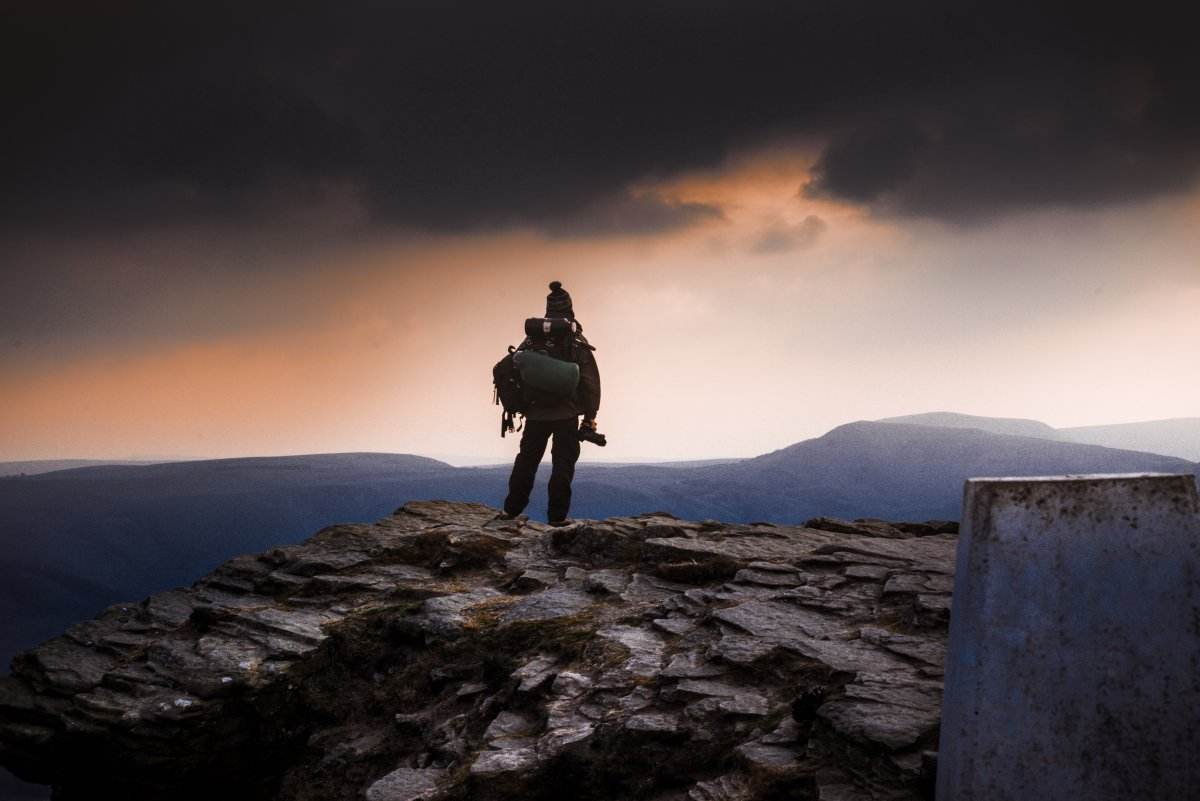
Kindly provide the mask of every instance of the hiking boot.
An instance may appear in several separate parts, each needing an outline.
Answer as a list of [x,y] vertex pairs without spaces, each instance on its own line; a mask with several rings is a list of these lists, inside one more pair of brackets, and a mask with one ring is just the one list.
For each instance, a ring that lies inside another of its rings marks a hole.
[[562,527],[567,526],[573,524],[574,521],[564,518],[565,519],[553,520],[548,521],[548,525],[555,527]]

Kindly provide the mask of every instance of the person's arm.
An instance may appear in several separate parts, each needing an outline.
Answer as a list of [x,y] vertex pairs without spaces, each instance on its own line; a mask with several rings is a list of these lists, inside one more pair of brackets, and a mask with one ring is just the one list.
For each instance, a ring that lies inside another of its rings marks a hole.
[[579,402],[585,421],[593,421],[596,417],[600,405],[601,393],[600,377],[593,350],[588,350],[580,366],[580,383]]

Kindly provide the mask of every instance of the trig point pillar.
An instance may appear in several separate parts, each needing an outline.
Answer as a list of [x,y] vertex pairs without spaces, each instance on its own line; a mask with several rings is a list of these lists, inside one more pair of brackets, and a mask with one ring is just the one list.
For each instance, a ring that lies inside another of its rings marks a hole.
[[958,549],[938,763],[937,801],[1127,801],[1134,799],[1169,801],[1200,798],[1200,509],[1193,475],[1126,475],[968,480],[965,490],[961,540]]

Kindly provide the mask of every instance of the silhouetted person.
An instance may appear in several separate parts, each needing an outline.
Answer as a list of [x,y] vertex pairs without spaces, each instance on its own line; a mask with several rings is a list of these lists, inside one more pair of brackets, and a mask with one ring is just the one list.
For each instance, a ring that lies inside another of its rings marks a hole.
[[[571,486],[581,445],[580,429],[585,428],[595,431],[595,420],[600,402],[600,379],[592,347],[583,336],[582,327],[577,324],[572,342],[556,343],[563,355],[568,355],[579,367],[579,384],[573,396],[554,402],[532,406],[524,413],[526,422],[509,482],[509,491],[504,503],[504,516],[510,518],[521,514],[529,502],[538,467],[544,455],[549,439],[553,437],[552,454],[552,470],[549,482],[547,520],[553,525],[565,524],[569,511],[572,493]],[[546,303],[546,317],[575,321],[571,295],[556,281],[551,283]],[[518,350],[530,347],[534,343],[527,337]]]

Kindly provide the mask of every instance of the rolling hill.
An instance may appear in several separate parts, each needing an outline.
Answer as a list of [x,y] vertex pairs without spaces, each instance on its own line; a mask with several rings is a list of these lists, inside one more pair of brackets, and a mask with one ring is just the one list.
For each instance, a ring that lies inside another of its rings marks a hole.
[[994,433],[1033,437],[1160,454],[1200,462],[1200,417],[1190,417],[1096,426],[1055,428],[1037,420],[978,416],[949,412],[933,412],[881,419],[877,422],[905,423],[954,428],[974,428]]
[[977,429],[937,427],[911,424],[859,422],[840,426],[827,434],[733,466],[728,477],[720,477],[710,488],[716,490],[721,478],[742,488],[737,496],[725,493],[730,503],[765,515],[766,520],[797,520],[820,514],[848,517],[879,517],[893,520],[939,518],[958,519],[963,481],[970,476],[1026,476],[1068,474],[1142,472],[1195,472],[1196,464],[1177,458],[1030,437],[996,434]]
[[49,459],[47,460],[36,460],[0,462],[0,477],[10,476],[33,475],[76,468],[109,465],[143,465],[157,463],[161,460],[102,460],[80,459]]
[[[409,499],[478,500],[498,507],[505,493],[508,467],[461,468],[413,455],[357,453],[180,462],[139,466],[96,466],[0,480],[0,619],[7,621],[0,635],[0,657],[5,665],[14,653],[59,632],[67,624],[119,601],[136,600],[161,589],[185,584],[234,555],[299,541],[332,522],[376,521]],[[817,515],[903,519],[957,518],[963,481],[968,476],[1116,472],[1194,472],[1197,466],[1179,458],[965,428],[881,422],[857,422],[754,459],[687,466],[643,465],[579,467],[575,483],[574,517],[596,518],[660,510],[686,518],[737,521],[800,522]],[[545,508],[545,468],[528,512],[537,518]]]
[[952,412],[932,412],[885,418],[876,422],[922,425],[949,428],[973,428],[996,434],[1033,437],[1048,439],[1059,439],[1057,429],[1037,420],[1018,418],[1003,418],[969,415]]
[[1190,417],[1132,423],[1057,429],[1061,438],[1070,441],[1102,445],[1107,447],[1139,450],[1165,454],[1200,462],[1200,417]]

